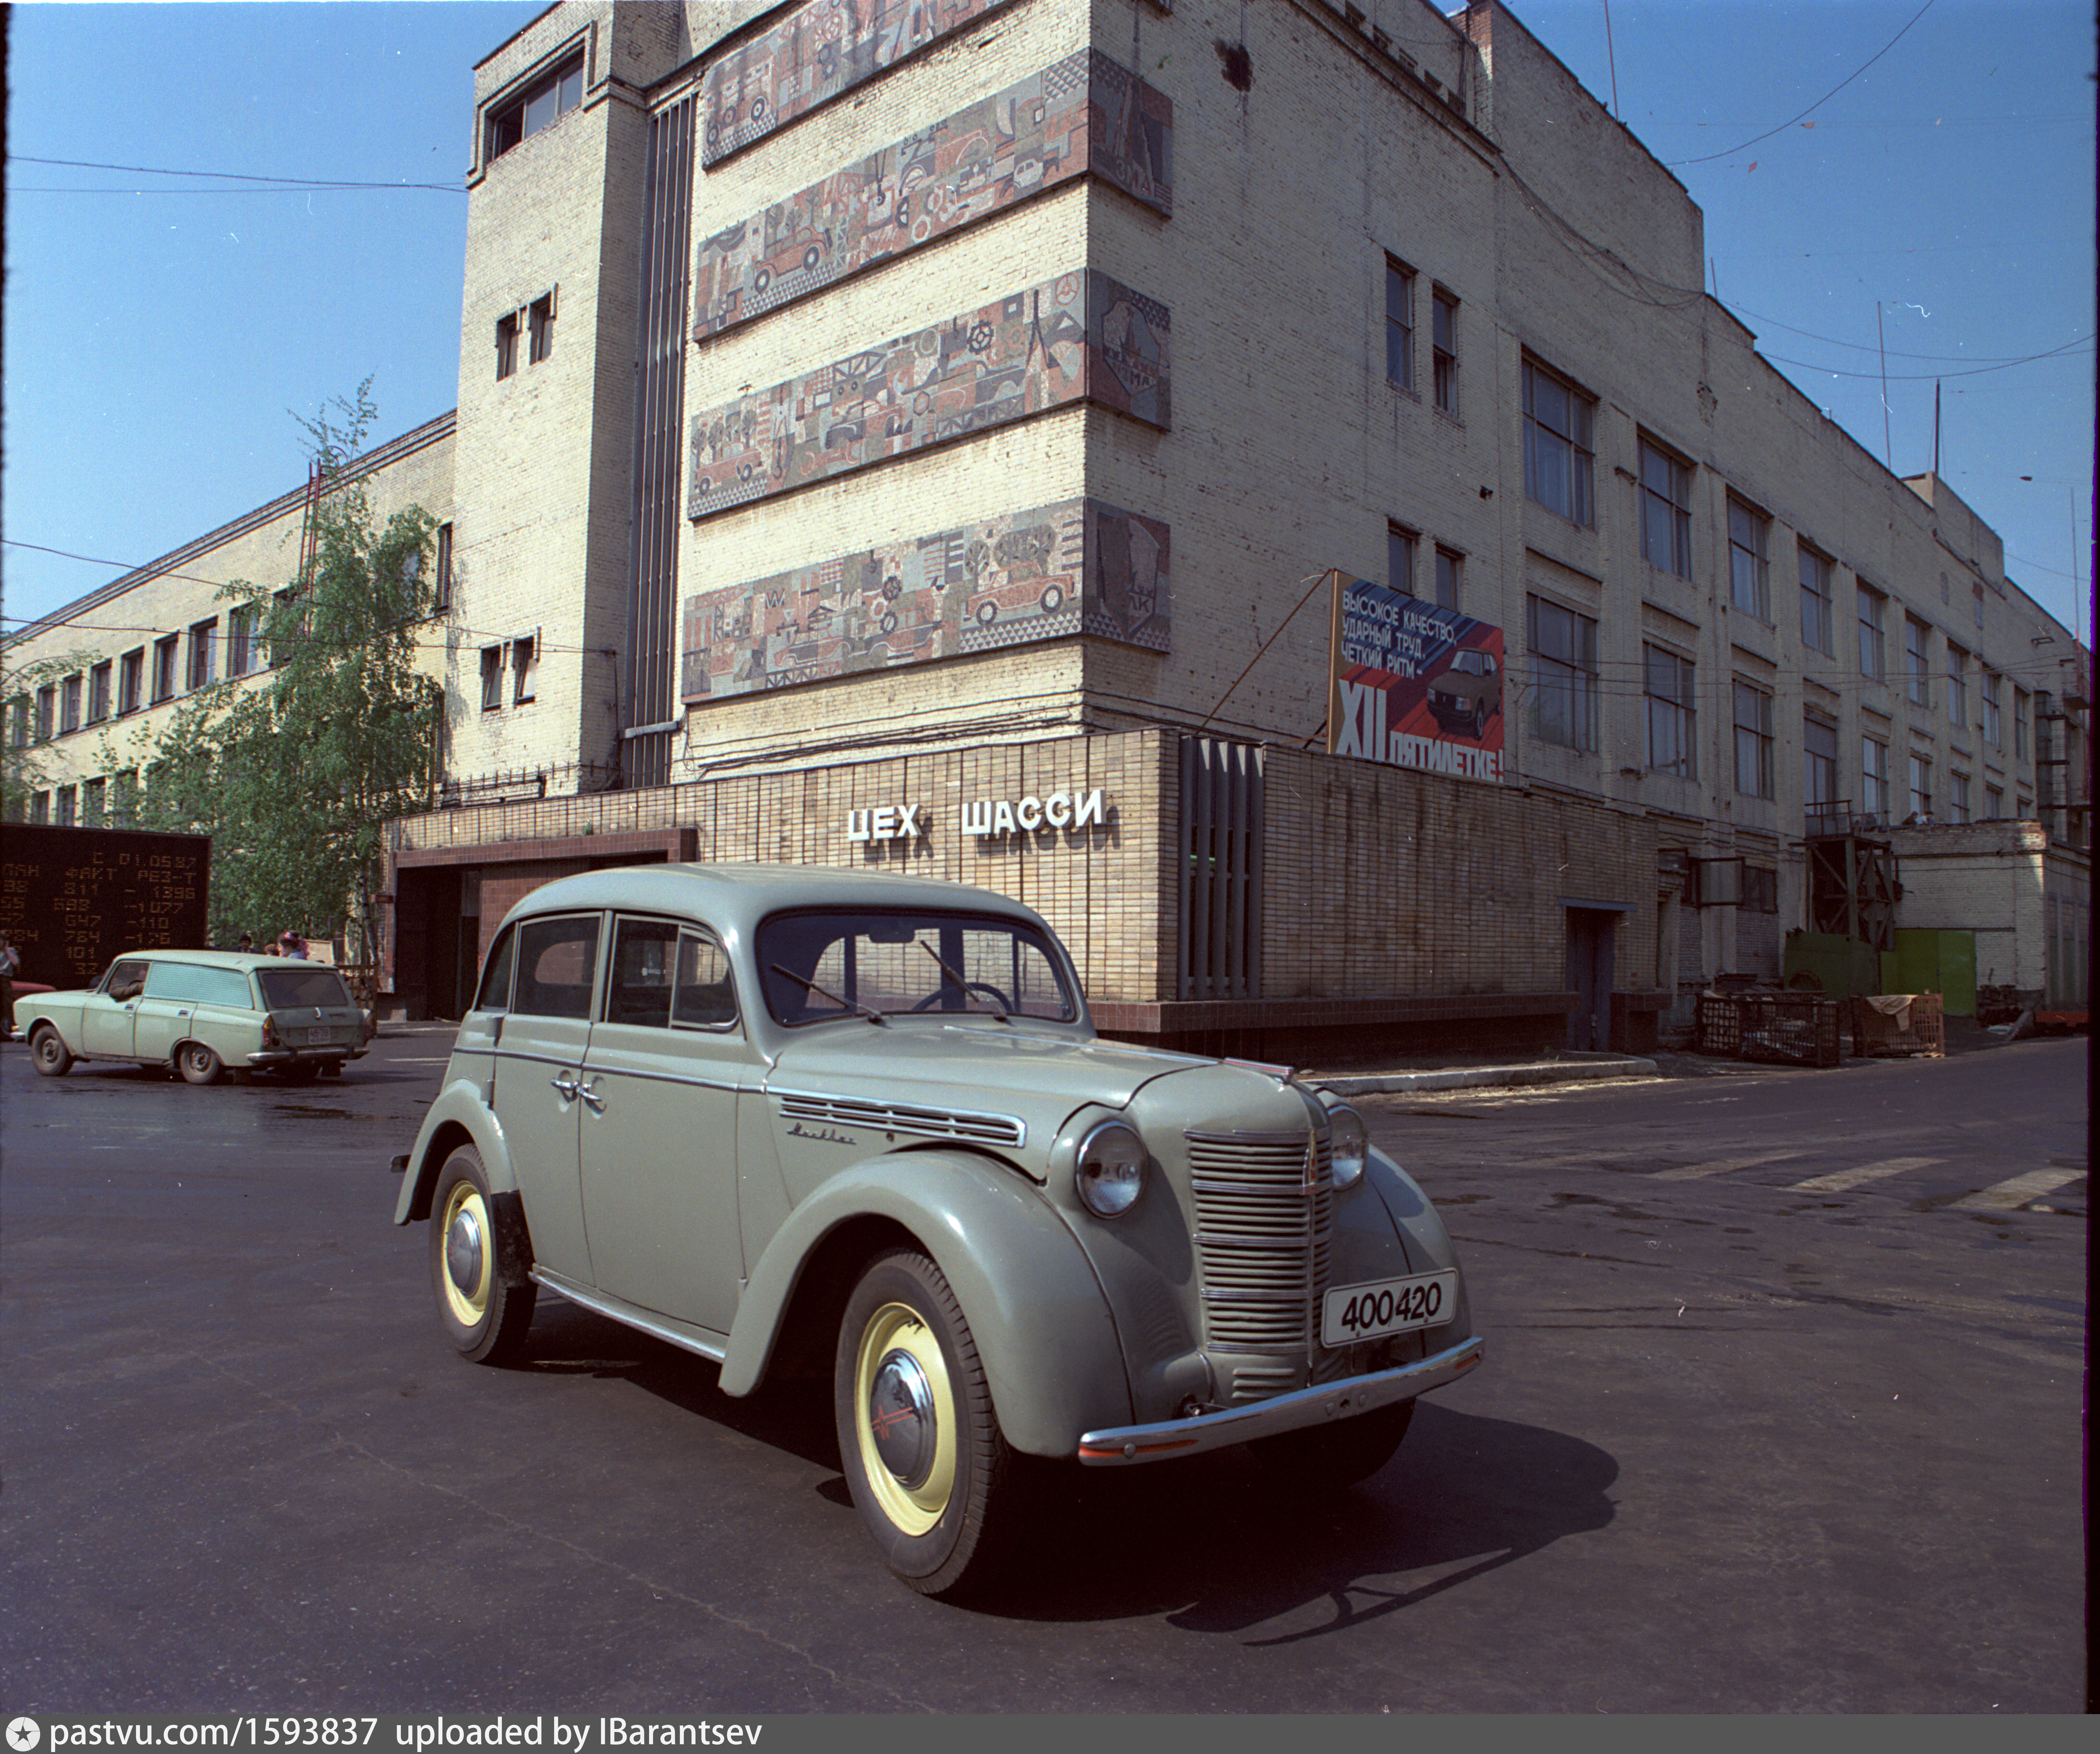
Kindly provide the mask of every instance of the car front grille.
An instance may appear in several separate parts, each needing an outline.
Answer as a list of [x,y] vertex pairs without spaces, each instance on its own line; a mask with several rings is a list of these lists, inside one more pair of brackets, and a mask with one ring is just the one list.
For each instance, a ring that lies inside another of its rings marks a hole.
[[[1185,1133],[1194,1203],[1205,1342],[1225,1352],[1285,1353],[1305,1360],[1316,1348],[1315,1312],[1327,1282],[1332,1232],[1330,1141],[1308,1132]],[[1259,1381],[1259,1372],[1235,1372],[1234,1399],[1258,1398],[1278,1390]]]

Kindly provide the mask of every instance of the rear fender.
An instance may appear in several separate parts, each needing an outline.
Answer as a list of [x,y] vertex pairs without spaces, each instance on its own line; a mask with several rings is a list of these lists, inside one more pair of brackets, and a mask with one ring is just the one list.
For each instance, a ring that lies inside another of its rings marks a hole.
[[[960,1303],[986,1374],[995,1408],[1008,1442],[1034,1455],[1070,1457],[1083,1432],[1129,1420],[1131,1401],[1121,1348],[1104,1293],[1079,1243],[1039,1191],[1008,1166],[966,1152],[911,1151],[888,1155],[836,1175],[794,1208],[754,1266],[732,1328],[719,1382],[726,1394],[748,1395],[763,1381],[784,1329],[796,1311],[833,1299],[841,1306],[868,1253],[908,1237],[938,1265]],[[867,1226],[867,1250],[840,1256],[823,1244],[860,1225]],[[820,1257],[825,1283],[813,1283],[805,1267]]]
[[481,1160],[492,1195],[516,1195],[517,1184],[502,1127],[473,1082],[459,1080],[444,1088],[429,1109],[410,1154],[394,1219],[400,1226],[429,1217],[436,1178],[450,1154],[461,1145],[473,1145]]

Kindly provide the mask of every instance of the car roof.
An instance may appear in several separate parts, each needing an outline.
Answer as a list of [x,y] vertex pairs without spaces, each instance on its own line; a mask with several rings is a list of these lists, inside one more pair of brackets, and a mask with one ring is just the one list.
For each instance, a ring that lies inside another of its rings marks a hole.
[[128,951],[112,957],[111,961],[148,960],[248,970],[302,967],[337,972],[333,965],[253,952],[227,952],[204,948],[164,946]]
[[945,880],[835,868],[752,864],[686,863],[620,867],[561,878],[536,889],[512,910],[512,917],[580,909],[615,908],[696,915],[722,931],[750,930],[764,917],[784,910],[806,908],[920,906],[993,912],[1042,924],[1035,911],[1002,894]]

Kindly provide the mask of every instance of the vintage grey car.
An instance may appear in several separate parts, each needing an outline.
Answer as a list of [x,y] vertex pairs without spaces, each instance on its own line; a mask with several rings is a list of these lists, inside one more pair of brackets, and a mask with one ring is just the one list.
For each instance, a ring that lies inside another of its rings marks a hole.
[[168,1067],[192,1084],[214,1083],[227,1071],[271,1073],[297,1082],[335,1072],[367,1052],[365,1017],[333,967],[254,953],[165,948],[133,952],[117,957],[93,987],[47,993],[16,1002],[16,1016],[39,1073],[59,1077],[80,1060],[121,1060]]
[[493,941],[476,999],[403,1171],[396,1222],[425,1220],[438,1316],[455,1347],[491,1363],[521,1353],[540,1288],[718,1363],[721,1390],[741,1397],[773,1376],[830,1376],[842,1465],[859,1512],[894,1571],[922,1593],[945,1595],[993,1571],[1046,1458],[1103,1467],[1145,1463],[1246,1442],[1306,1489],[1339,1487],[1383,1465],[1404,1436],[1416,1395],[1454,1381],[1482,1358],[1456,1258],[1440,1218],[1414,1181],[1368,1143],[1357,1113],[1283,1069],[1119,1045],[1096,1036],[1068,953],[1038,914],[1001,895],[951,883],[814,868],[677,864],[607,871],[552,881],[515,908]]

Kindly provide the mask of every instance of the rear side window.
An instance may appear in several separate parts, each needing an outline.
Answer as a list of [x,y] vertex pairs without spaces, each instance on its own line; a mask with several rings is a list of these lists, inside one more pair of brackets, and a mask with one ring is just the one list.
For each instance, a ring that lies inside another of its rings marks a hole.
[[522,1014],[580,1019],[589,1018],[601,920],[598,915],[527,921],[517,930],[517,971],[512,1010]]
[[660,1028],[677,1025],[720,1028],[736,1022],[737,1010],[726,957],[719,945],[701,931],[668,921],[623,918],[618,921],[604,1015],[606,1022]]
[[344,1007],[352,1003],[339,975],[329,970],[309,968],[257,970],[267,1010]]
[[143,992],[145,998],[220,1005],[244,1010],[253,1008],[253,998],[247,975],[239,970],[156,961],[148,975]]
[[485,1013],[504,1013],[509,1010],[517,934],[514,929],[502,933],[484,970],[474,1009]]

